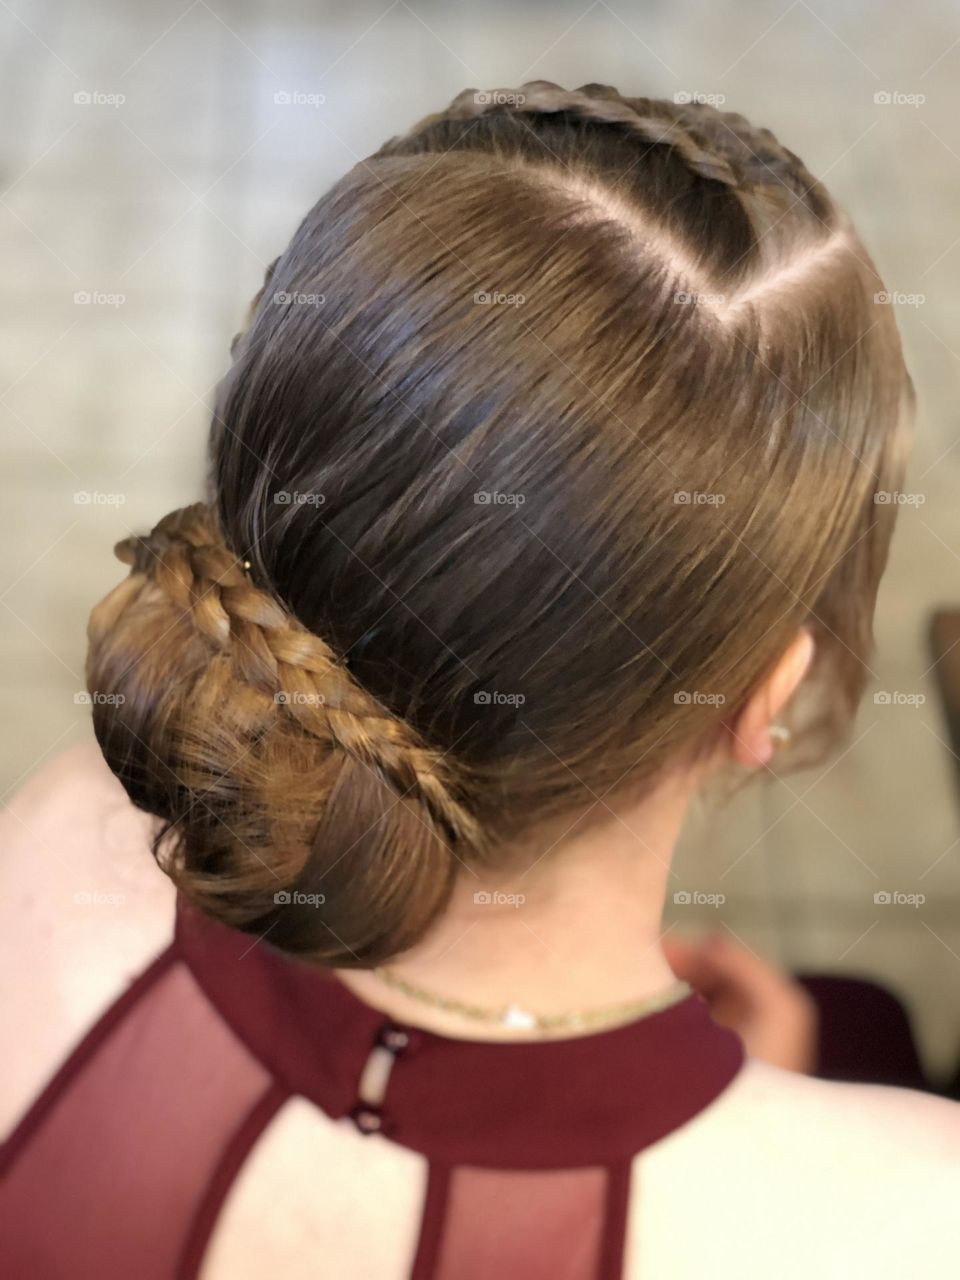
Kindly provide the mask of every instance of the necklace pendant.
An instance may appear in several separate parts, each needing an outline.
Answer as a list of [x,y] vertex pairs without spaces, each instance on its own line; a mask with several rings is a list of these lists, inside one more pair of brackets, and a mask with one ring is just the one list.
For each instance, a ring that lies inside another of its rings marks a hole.
[[515,1004],[510,1004],[506,1009],[501,1018],[502,1026],[528,1030],[533,1028],[538,1024],[535,1015]]

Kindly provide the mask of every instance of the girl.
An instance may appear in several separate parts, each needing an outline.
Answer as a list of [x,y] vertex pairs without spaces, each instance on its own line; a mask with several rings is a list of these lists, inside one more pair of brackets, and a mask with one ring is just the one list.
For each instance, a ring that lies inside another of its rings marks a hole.
[[[873,305],[883,285],[847,217],[795,156],[742,116],[536,81],[515,91],[467,92],[359,165],[318,202],[267,277],[222,387],[211,437],[208,502],[180,509],[117,548],[131,573],[92,613],[88,673],[102,761],[62,763],[26,790],[6,858],[33,886],[18,954],[51,948],[39,962],[63,1008],[32,979],[8,1109],[19,1112],[96,1011],[106,1010],[17,1125],[8,1148],[0,1255],[9,1276],[237,1280],[258,1276],[482,1279],[897,1277],[954,1275],[960,1117],[954,1105],[904,1090],[832,1084],[753,1059],[673,974],[659,940],[671,853],[690,799],[730,762],[752,771],[824,752],[844,730],[863,687],[873,606],[897,508],[874,498],[899,486],[913,396],[890,307]],[[131,929],[118,943],[79,924],[68,939],[41,885],[37,839],[80,862],[94,894],[151,839],[165,875],[128,887]]]

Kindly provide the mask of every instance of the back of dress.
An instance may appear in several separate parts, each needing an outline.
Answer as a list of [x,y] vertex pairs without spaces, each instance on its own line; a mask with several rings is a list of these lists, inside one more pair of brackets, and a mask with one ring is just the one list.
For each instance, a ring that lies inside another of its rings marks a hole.
[[[902,1090],[828,1084],[743,1060],[738,1040],[712,1023],[696,996],[624,1027],[571,1040],[513,1044],[457,1041],[389,1020],[332,980],[180,905],[175,935],[127,986],[117,912],[65,946],[53,939],[52,989],[34,992],[39,1010],[54,1009],[70,992],[71,962],[91,947],[113,959],[111,980],[118,994],[15,1124],[4,1150],[0,1260],[10,1276],[238,1280],[264,1275],[479,1280],[480,1276],[687,1280],[693,1277],[948,1276],[955,1261],[950,1227],[960,1185],[960,1121],[956,1105]],[[136,855],[137,819],[95,752],[75,753],[31,780],[4,820],[2,867],[11,924],[26,910],[31,934],[46,924],[16,891],[52,844],[103,895],[130,893],[122,868]],[[142,883],[137,900],[144,948],[173,926],[167,883],[159,875]],[[24,1026],[13,1051],[46,1074],[39,1028]]]

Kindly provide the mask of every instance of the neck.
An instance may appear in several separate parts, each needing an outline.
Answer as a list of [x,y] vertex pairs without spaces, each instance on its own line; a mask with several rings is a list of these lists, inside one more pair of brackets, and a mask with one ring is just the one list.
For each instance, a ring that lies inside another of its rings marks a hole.
[[[494,1011],[514,1004],[544,1015],[584,1012],[659,996],[675,981],[661,947],[661,919],[672,854],[690,797],[690,783],[679,777],[667,780],[640,804],[600,806],[604,817],[588,827],[582,820],[564,834],[504,851],[507,869],[495,874],[467,867],[460,872],[448,908],[419,944],[386,966],[393,974],[428,992]],[[373,971],[339,971],[340,978],[362,999],[400,1021],[463,1039],[530,1039],[532,1033],[470,1019],[430,1005],[388,985]]]

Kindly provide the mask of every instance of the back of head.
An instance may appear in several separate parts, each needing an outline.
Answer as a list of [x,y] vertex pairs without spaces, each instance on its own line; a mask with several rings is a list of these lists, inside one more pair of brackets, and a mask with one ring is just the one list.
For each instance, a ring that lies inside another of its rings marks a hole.
[[133,573],[92,614],[89,686],[124,697],[93,704],[100,746],[135,802],[164,820],[157,852],[186,895],[212,914],[325,964],[371,966],[414,944],[443,907],[459,865],[487,860],[534,825],[580,810],[619,789],[649,787],[667,765],[715,734],[805,624],[818,642],[798,741],[807,758],[836,741],[862,690],[873,608],[895,511],[874,495],[897,487],[912,393],[890,308],[873,305],[882,283],[846,217],[798,160],[768,133],[710,107],[628,98],[597,84],[572,92],[538,81],[513,92],[467,93],[357,166],[318,202],[269,273],[221,388],[211,439],[209,504],[168,515],[149,536],[119,546]]

